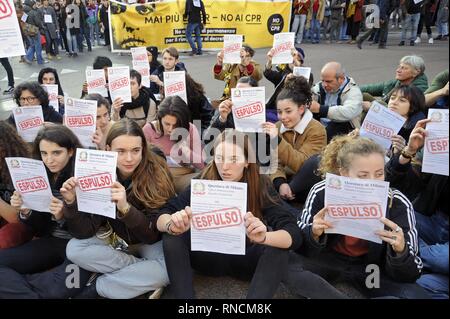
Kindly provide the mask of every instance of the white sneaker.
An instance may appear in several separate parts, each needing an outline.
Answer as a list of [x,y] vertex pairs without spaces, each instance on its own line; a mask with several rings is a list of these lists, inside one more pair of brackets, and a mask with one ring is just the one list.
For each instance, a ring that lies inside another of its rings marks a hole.
[[433,44],[434,43],[434,39],[432,37],[430,38],[429,38],[428,42],[429,44]]
[[417,44],[421,43],[421,38],[419,37],[417,37],[414,42]]

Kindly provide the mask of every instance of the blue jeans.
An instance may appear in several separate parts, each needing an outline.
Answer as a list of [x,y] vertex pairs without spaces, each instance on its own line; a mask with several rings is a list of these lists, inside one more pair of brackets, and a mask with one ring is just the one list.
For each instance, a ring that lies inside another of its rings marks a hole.
[[37,60],[38,64],[43,64],[44,62],[43,58],[42,57],[41,34],[39,31],[34,37],[28,37],[29,45],[28,50],[26,54],[26,59],[29,61],[33,61],[34,54],[36,51]]
[[[186,36],[187,40],[189,43],[193,53],[201,53],[202,51],[202,45],[201,34],[200,23],[188,23],[187,27],[186,28]],[[197,44],[197,49],[196,47],[194,41],[193,43],[192,34],[195,31],[195,35]]]
[[402,29],[401,37],[401,41],[406,41],[406,37],[408,29],[409,30],[411,30],[411,35],[409,39],[410,41],[414,41],[416,39],[418,26],[420,19],[420,13],[416,13],[418,14],[406,14],[403,24]]
[[448,298],[448,285],[449,263],[449,221],[447,216],[442,213],[438,212],[429,217],[416,212],[416,226],[419,236],[419,247],[420,255],[424,264],[424,269],[429,272],[420,277],[417,283],[429,291],[433,296],[433,298],[441,298],[447,296],[443,298]]
[[311,22],[311,26],[309,31],[310,33],[311,42],[314,43],[319,43],[320,39],[320,27],[321,23],[320,22],[316,17],[316,13],[314,13]]

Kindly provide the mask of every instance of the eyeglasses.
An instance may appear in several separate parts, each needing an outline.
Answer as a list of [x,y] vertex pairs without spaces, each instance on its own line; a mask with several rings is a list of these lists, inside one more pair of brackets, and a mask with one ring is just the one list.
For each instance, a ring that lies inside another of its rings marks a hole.
[[24,103],[26,101],[29,103],[31,103],[37,99],[37,98],[33,96],[28,96],[30,97],[20,97],[19,100],[20,103]]

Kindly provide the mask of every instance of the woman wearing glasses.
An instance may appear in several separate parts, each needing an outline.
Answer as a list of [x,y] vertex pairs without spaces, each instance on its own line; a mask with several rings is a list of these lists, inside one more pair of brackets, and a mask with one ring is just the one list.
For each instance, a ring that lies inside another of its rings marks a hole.
[[[44,122],[62,123],[62,117],[53,107],[49,105],[48,93],[44,90],[38,82],[23,82],[15,88],[14,93],[14,99],[19,107],[23,107],[41,105],[42,107]],[[8,122],[14,126],[15,126],[15,122],[13,114],[8,118]]]

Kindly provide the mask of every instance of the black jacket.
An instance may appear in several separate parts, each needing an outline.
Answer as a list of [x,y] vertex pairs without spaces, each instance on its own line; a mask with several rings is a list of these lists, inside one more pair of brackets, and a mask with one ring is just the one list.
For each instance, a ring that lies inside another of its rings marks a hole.
[[[282,202],[278,205],[270,204],[262,209],[262,214],[266,225],[270,227],[275,231],[280,229],[287,231],[290,235],[292,239],[292,243],[290,249],[295,249],[301,245],[302,241],[302,237],[295,223],[295,219],[290,211],[285,207],[285,203]],[[170,199],[160,210],[162,214],[172,214],[183,209],[187,206],[190,206],[191,198],[190,199],[191,190],[190,186],[177,196]]]
[[193,5],[193,0],[187,0],[186,2],[184,17],[188,19],[188,23],[202,23],[205,25],[207,21],[206,18],[206,14],[204,4],[202,0],[199,0],[201,6],[197,7]]
[[[396,190],[390,189],[386,217],[401,227],[405,236],[405,242],[406,248],[403,254],[396,256],[390,245],[384,242],[380,244],[369,242],[369,250],[365,258],[366,264],[377,264],[389,277],[398,282],[415,282],[420,276],[423,266],[422,262],[418,254],[418,238],[417,231],[415,227],[414,210],[408,199],[400,192]],[[331,250],[342,235],[336,234],[323,234],[320,238],[319,242],[315,241],[312,235],[312,223],[314,215],[318,213],[324,206],[325,188],[325,181],[321,181],[312,188],[305,203],[304,209],[298,219],[298,225],[303,233],[304,241],[304,245],[297,251],[302,254],[315,254],[320,253],[323,249]]]
[[390,185],[402,191],[413,203],[414,209],[424,215],[431,216],[438,210],[449,215],[448,202],[448,176],[425,173],[421,173],[421,167],[418,165],[411,165],[410,162],[403,165],[399,163],[399,156],[398,154],[390,158],[390,160],[386,165],[386,180],[390,182]]
[[[163,65],[159,65],[151,74],[152,75],[157,75],[160,80],[160,81],[164,82],[164,67]],[[153,94],[160,94],[159,87],[155,82],[151,82],[150,89]],[[174,72],[175,71],[185,71],[187,72],[186,68],[183,62],[178,62],[175,66]]]
[[287,65],[283,70],[279,70],[265,69],[263,73],[266,78],[275,85],[275,90],[271,97],[267,100],[266,104],[266,108],[269,109],[276,109],[276,100],[278,95],[284,87],[284,81],[287,75],[293,72],[292,71]]

